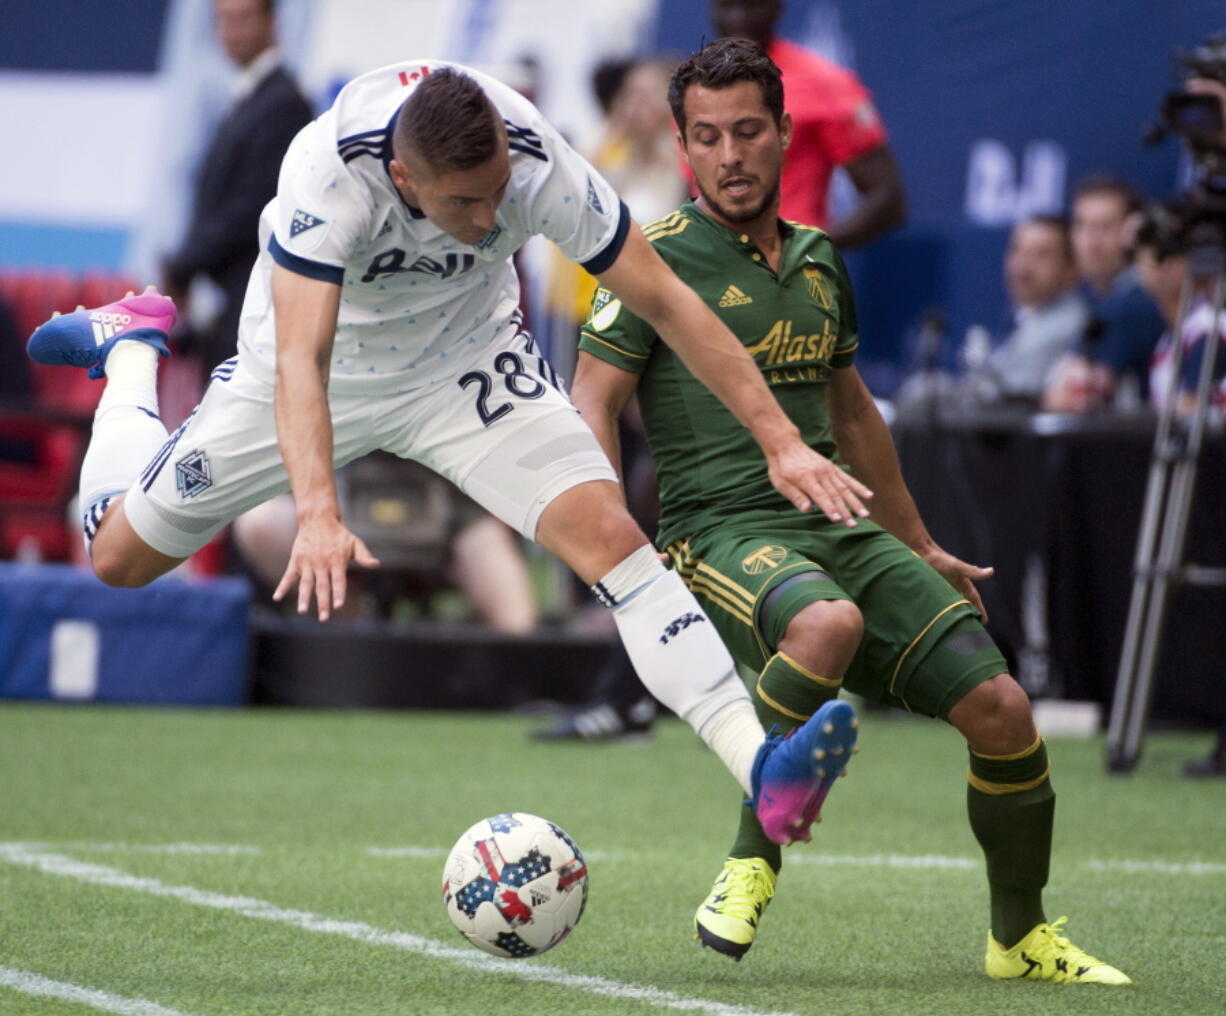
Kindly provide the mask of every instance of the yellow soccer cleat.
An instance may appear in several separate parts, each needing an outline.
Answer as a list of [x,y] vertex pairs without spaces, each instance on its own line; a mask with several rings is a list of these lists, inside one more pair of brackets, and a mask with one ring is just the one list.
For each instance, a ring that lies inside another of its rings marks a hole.
[[997,942],[989,930],[985,966],[987,976],[998,979],[1024,978],[1065,983],[1094,983],[1120,985],[1132,983],[1130,978],[1119,970],[1084,952],[1060,934],[1067,919],[1062,916],[1054,922],[1037,924],[1020,942],[1007,950]]
[[765,859],[757,858],[745,859],[729,858],[707,897],[695,913],[695,937],[703,945],[739,961],[752,945],[757,932],[758,924],[774,893],[777,876]]

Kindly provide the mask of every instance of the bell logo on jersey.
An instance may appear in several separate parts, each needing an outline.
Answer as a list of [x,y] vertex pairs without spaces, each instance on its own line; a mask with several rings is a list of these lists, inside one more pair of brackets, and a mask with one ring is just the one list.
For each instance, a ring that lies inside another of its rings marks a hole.
[[294,213],[290,227],[290,235],[291,239],[296,237],[300,234],[324,223],[326,221],[298,208]]
[[436,276],[441,279],[447,279],[455,275],[470,271],[476,263],[476,255],[448,253],[440,260],[423,255],[407,267],[403,264],[407,256],[405,250],[394,248],[376,255],[361,278],[362,283],[369,283],[381,276],[394,275],[409,272],[417,272]]

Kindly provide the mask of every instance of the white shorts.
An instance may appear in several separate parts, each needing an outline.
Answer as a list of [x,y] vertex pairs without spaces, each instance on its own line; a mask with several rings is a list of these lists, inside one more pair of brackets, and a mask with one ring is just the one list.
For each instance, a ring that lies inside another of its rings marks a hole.
[[[436,387],[371,398],[367,395],[330,392],[335,467],[378,449],[419,462],[453,482],[473,500],[531,540],[545,506],[564,491],[590,480],[617,481],[617,474],[528,335],[510,326],[489,348],[481,364]],[[272,387],[251,375],[238,357],[219,366],[199,406],[172,435],[129,490],[124,501],[127,518],[138,535],[155,550],[175,558],[190,556],[236,516],[290,488],[276,437]]]

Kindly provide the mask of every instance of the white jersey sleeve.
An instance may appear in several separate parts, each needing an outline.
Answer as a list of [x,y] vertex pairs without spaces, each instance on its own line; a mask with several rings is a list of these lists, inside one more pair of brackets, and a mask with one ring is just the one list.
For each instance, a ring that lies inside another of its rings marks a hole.
[[273,260],[294,272],[338,284],[342,283],[345,266],[369,227],[372,210],[371,203],[355,185],[337,154],[335,140],[330,137],[323,121],[314,121],[297,135],[283,160],[276,199],[271,206],[274,216],[268,247]]
[[[556,243],[567,258],[578,263],[592,274],[598,274],[612,265],[620,253],[630,225],[630,213],[610,184],[549,125],[541,118],[535,126],[541,143],[538,147],[548,155],[547,166],[529,200],[529,213],[533,229]],[[508,141],[513,152],[520,145],[532,146],[532,130],[524,131],[508,121]]]

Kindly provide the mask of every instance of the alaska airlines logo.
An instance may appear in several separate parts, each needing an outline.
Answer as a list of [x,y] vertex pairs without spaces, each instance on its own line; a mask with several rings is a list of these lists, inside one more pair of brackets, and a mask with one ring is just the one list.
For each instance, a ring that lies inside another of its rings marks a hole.
[[830,320],[823,321],[823,332],[806,335],[792,333],[793,321],[777,321],[760,342],[745,347],[762,370],[764,379],[769,386],[802,382],[822,381],[830,376],[829,360],[834,351],[838,336],[833,332]]
[[747,574],[756,575],[776,567],[784,561],[787,556],[787,550],[781,546],[771,545],[765,545],[752,552],[743,559],[741,563],[742,568]]
[[838,336],[831,331],[831,322],[823,321],[823,332],[808,335],[792,333],[793,321],[777,321],[759,342],[745,348],[762,367],[773,367],[810,361],[828,361],[834,350]]
[[409,272],[417,272],[435,276],[440,279],[448,279],[455,275],[470,271],[476,263],[476,255],[448,253],[440,260],[423,255],[406,267],[404,263],[407,255],[404,250],[397,248],[375,255],[361,279],[362,283],[369,283],[381,276],[394,275]]

